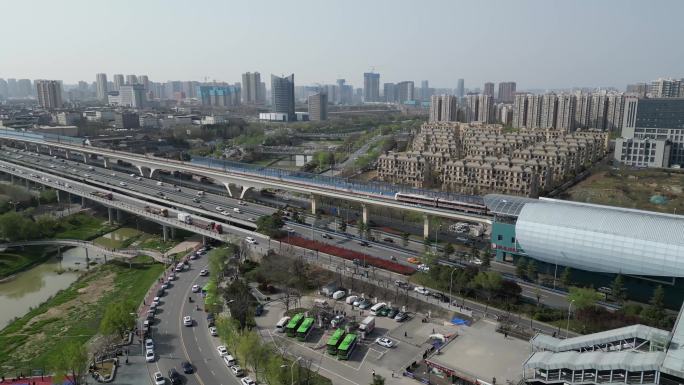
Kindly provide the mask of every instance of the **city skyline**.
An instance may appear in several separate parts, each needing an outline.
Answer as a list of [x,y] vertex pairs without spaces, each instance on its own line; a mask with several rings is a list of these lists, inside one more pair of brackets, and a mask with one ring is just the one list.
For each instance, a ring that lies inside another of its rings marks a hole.
[[[684,8],[684,3],[672,1],[651,3],[630,1],[576,2],[517,1],[457,2],[435,1],[417,4],[402,1],[392,2],[321,4],[312,1],[299,2],[297,7],[281,8],[274,1],[258,9],[246,2],[227,5],[211,0],[189,9],[179,2],[134,4],[138,14],[147,14],[165,22],[142,33],[137,18],[130,18],[126,11],[133,2],[105,3],[99,13],[118,23],[118,28],[102,29],[98,18],[86,13],[89,3],[77,0],[64,3],[38,1],[5,3],[7,14],[32,15],[33,23],[28,30],[20,17],[9,18],[1,29],[6,33],[21,31],[22,39],[9,40],[4,50],[13,54],[0,62],[0,78],[60,79],[71,85],[80,80],[93,81],[96,73],[117,74],[148,74],[153,81],[184,80],[239,82],[243,73],[250,71],[277,75],[296,73],[300,84],[333,83],[340,77],[357,87],[363,87],[363,73],[373,70],[381,74],[380,83],[429,80],[434,88],[457,88],[457,79],[464,78],[466,88],[482,88],[485,82],[516,81],[519,89],[552,89],[576,87],[623,87],[630,83],[663,77],[684,77],[678,63],[684,62],[684,51],[673,49],[684,31],[677,17]],[[660,53],[657,61],[648,55],[634,55],[645,46]],[[178,30],[171,39],[163,39],[164,24]],[[409,28],[390,28],[393,20],[407,20]],[[54,28],[54,17],[62,18],[56,33],[47,33],[47,28]],[[538,33],[550,28],[567,34]],[[534,41],[520,42],[522,36],[534,36]],[[46,11],[34,14],[36,3]],[[215,29],[213,34],[206,34],[207,25]],[[222,22],[224,15],[230,14],[229,23]],[[45,56],[55,65],[45,65]],[[152,37],[156,44],[146,44]],[[303,44],[306,49],[292,49]]]

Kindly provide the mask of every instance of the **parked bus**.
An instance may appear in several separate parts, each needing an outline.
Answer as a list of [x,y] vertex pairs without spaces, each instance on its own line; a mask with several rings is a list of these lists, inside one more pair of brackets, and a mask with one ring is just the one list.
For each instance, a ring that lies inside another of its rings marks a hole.
[[337,355],[339,360],[348,360],[350,357],[357,343],[358,339],[356,334],[349,333],[340,344],[337,350]]
[[287,336],[291,337],[295,337],[297,329],[304,318],[304,314],[303,313],[299,313],[292,317],[292,318],[287,325],[285,329]]
[[315,320],[314,318],[305,318],[297,330],[297,339],[300,341],[305,341],[308,336],[313,328],[313,327]]
[[337,353],[338,347],[343,340],[345,334],[344,329],[338,328],[329,339],[327,342],[327,350],[328,354],[335,356]]

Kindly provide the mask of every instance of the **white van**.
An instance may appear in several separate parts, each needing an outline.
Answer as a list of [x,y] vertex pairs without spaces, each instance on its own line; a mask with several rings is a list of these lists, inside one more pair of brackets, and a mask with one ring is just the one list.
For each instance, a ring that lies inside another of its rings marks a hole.
[[378,312],[383,309],[386,305],[387,304],[383,302],[379,302],[371,307],[370,311],[372,315],[377,315],[377,311]]
[[345,301],[346,303],[351,305],[355,301],[359,298],[359,297],[355,295],[350,295],[352,296],[348,296]]
[[159,181],[155,183],[157,184],[155,185],[159,186],[163,186],[163,182]]
[[346,294],[346,291],[344,290],[339,290],[335,292],[334,292],[332,296],[333,299],[338,300],[344,298]]
[[290,317],[288,316],[284,316],[286,317],[281,318],[279,322],[276,325],[276,331],[281,333],[285,331],[285,328],[289,321],[290,321]]
[[223,356],[223,358],[224,362],[228,368],[232,367],[232,366],[236,365],[236,361],[234,357],[231,355],[230,355]]

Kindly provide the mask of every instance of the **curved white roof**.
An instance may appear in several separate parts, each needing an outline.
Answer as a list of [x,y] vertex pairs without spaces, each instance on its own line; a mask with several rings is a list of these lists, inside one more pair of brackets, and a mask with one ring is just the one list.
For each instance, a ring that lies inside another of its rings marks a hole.
[[530,257],[546,262],[590,271],[655,276],[684,276],[684,217],[680,216],[628,209],[553,200],[540,200],[535,202],[525,202],[520,210],[515,228],[517,240],[522,248]]

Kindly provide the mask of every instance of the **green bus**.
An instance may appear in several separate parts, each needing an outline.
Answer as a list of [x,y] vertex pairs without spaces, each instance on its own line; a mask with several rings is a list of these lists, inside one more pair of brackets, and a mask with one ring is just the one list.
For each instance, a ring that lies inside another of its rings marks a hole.
[[327,350],[328,354],[335,356],[337,353],[338,345],[341,343],[343,339],[345,334],[344,329],[340,328],[338,328],[329,339],[327,343]]
[[299,313],[295,315],[294,315],[291,320],[287,323],[286,330],[287,336],[291,337],[295,337],[297,328],[298,328],[301,322],[304,318],[304,314],[303,313]]
[[352,353],[357,343],[358,338],[356,334],[351,333],[347,334],[337,349],[337,355],[339,360],[348,360]]
[[305,341],[308,336],[313,328],[313,327],[315,320],[314,318],[305,318],[297,330],[297,339],[300,341]]

